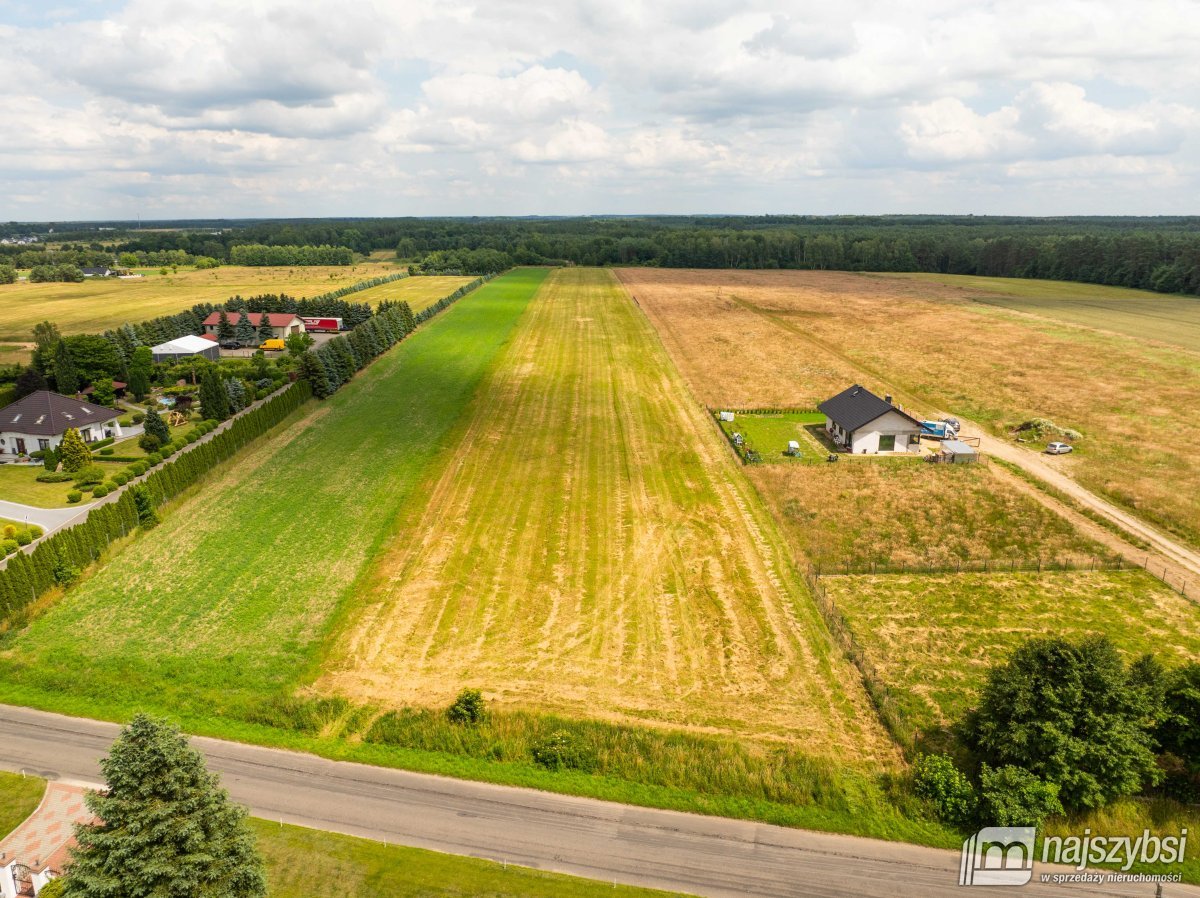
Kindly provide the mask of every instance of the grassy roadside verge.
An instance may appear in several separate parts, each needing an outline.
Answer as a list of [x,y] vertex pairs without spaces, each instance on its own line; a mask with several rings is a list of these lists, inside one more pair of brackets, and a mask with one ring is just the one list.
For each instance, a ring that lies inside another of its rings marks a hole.
[[[579,898],[598,898],[602,895],[623,898],[652,898],[673,893],[625,886],[426,850],[385,844],[376,841],[251,818],[250,825],[266,863],[270,898],[341,898],[348,895],[386,895],[390,898],[481,895],[497,898],[572,896]],[[47,785],[43,779],[0,772],[0,840],[35,810]]]

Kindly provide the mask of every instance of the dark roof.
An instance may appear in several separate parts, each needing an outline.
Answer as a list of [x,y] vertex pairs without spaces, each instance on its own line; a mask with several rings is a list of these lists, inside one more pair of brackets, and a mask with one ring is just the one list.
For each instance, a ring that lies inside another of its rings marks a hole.
[[853,432],[890,411],[896,412],[919,426],[919,421],[860,385],[857,384],[818,405],[818,409],[847,432]]
[[43,390],[31,394],[7,406],[0,410],[0,431],[11,431],[25,434],[51,436],[63,433],[69,428],[93,425],[113,420],[120,414],[117,410]]

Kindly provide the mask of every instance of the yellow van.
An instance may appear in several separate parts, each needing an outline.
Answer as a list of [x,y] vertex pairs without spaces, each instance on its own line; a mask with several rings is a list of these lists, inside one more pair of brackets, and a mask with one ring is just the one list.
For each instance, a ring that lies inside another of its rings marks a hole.
[[281,351],[286,348],[284,340],[276,338],[274,339],[268,339],[261,343],[259,348],[265,351]]

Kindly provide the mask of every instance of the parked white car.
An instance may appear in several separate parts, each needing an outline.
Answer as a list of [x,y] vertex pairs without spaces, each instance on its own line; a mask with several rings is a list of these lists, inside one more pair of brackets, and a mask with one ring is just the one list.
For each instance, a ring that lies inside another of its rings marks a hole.
[[1047,447],[1045,451],[1047,454],[1058,455],[1069,453],[1073,451],[1073,446],[1069,444],[1061,442],[1051,442]]

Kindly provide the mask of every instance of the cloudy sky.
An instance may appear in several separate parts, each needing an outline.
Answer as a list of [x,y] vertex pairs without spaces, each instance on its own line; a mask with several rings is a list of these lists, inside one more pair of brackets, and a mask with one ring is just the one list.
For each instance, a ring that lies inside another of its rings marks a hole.
[[1200,0],[805,2],[738,0],[556,0],[552,3],[454,0],[0,0],[0,220],[268,216],[627,213],[648,212],[818,213],[1200,214]]

